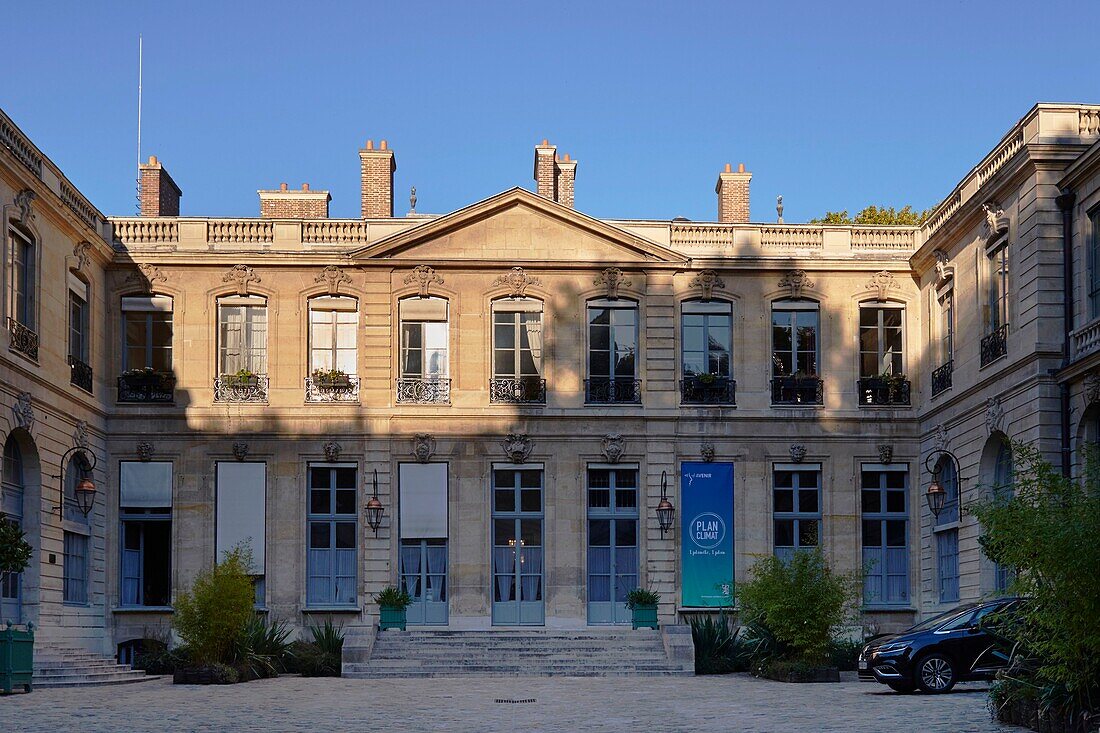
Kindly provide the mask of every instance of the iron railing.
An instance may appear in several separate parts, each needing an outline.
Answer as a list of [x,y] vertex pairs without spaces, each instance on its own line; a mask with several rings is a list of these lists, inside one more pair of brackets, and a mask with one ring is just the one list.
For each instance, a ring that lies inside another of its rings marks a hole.
[[39,337],[35,331],[13,318],[7,317],[7,324],[10,336],[9,344],[11,349],[33,360],[38,361]]
[[804,377],[783,376],[772,378],[772,405],[823,405],[823,381],[816,377]]
[[718,377],[688,376],[681,381],[681,404],[718,405],[734,405],[736,381],[727,377]]
[[306,402],[326,403],[337,402],[348,402],[353,403],[359,401],[360,380],[358,376],[352,375],[332,377],[305,377],[305,394]]
[[984,367],[1007,354],[1007,333],[1008,323],[1001,325],[992,332],[983,337],[981,341],[980,352],[980,366]]
[[597,377],[585,379],[585,401],[589,404],[639,404],[641,400],[641,384],[640,380],[629,378],[619,378]]
[[117,378],[118,402],[155,403],[173,403],[176,380],[174,374],[144,369],[125,372]]
[[546,380],[536,377],[494,377],[489,381],[490,403],[509,403],[542,404],[546,403]]
[[214,381],[214,401],[229,403],[264,403],[268,401],[269,391],[269,377],[264,374],[248,376],[239,376],[234,374],[217,376]]
[[949,360],[933,371],[931,377],[931,395],[934,397],[952,387],[953,360]]
[[907,379],[888,379],[880,377],[865,377],[858,380],[859,405],[864,406],[909,406],[911,402],[911,382]]
[[70,380],[71,384],[90,393],[93,391],[93,371],[91,366],[74,357],[69,356],[68,361],[70,368]]
[[417,404],[445,404],[450,402],[450,390],[451,380],[444,378],[398,378],[397,382],[396,401],[400,403]]

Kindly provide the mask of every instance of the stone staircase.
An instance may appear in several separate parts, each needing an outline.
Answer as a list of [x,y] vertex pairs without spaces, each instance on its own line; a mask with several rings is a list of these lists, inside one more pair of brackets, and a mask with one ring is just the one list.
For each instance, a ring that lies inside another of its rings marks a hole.
[[33,688],[48,688],[135,683],[160,678],[147,675],[141,670],[134,670],[128,665],[117,664],[113,658],[95,654],[79,648],[50,645],[41,647],[35,644],[32,682]]
[[359,627],[363,631],[347,634],[344,646],[343,676],[355,678],[479,676],[646,676],[694,674],[694,656],[689,627],[670,626],[659,631],[619,629],[539,630],[502,629],[485,631],[436,630],[376,631],[370,627]]

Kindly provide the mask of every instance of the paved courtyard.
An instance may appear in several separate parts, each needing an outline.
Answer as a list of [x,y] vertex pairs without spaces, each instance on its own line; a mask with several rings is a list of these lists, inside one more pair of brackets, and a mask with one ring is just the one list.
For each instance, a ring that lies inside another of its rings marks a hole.
[[[49,689],[0,698],[0,732],[137,733],[147,731],[262,731],[266,733],[297,731],[544,731],[648,731],[798,731],[876,731],[950,733],[1020,730],[991,724],[986,708],[985,685],[963,685],[946,696],[896,695],[876,684],[850,681],[839,684],[789,685],[737,675],[722,677],[674,678],[553,678],[373,680],[282,678],[225,687],[174,686],[168,681],[152,681],[132,685],[65,690]],[[534,702],[501,703],[500,699]]]

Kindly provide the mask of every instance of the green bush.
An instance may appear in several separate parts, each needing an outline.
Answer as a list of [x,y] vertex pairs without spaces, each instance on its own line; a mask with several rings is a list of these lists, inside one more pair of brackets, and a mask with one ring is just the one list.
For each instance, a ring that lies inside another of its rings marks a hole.
[[1100,461],[1094,449],[1087,450],[1081,477],[1065,478],[1032,445],[1012,444],[1015,472],[1012,497],[998,491],[966,508],[981,522],[980,544],[988,558],[1015,570],[1012,592],[1028,597],[1015,623],[993,628],[1014,643],[1015,652],[1002,680],[991,690],[991,702],[1004,706],[1038,700],[1041,714],[1052,713],[1065,719],[1100,712],[1100,590],[1097,576],[1100,565]]
[[28,566],[32,552],[32,548],[25,538],[25,534],[19,525],[14,521],[8,519],[0,512],[0,582],[9,574],[17,574],[23,572]]
[[838,627],[853,615],[862,579],[861,574],[840,575],[832,571],[820,549],[796,551],[787,563],[771,555],[761,558],[751,568],[749,582],[738,585],[737,596],[741,604],[743,623],[774,637],[775,654],[812,665],[828,663],[830,644]]
[[175,602],[172,624],[182,640],[190,649],[192,660],[197,666],[232,663],[234,651],[238,646],[238,640],[252,616],[255,595],[248,571],[251,555],[247,548],[239,546],[226,554],[222,561],[198,574],[190,591],[181,592]]
[[285,666],[288,672],[301,674],[306,677],[339,677],[341,672],[341,655],[325,651],[315,642],[297,641],[291,644],[286,657]]
[[853,671],[857,670],[858,657],[865,642],[849,639],[833,639],[829,645],[829,664],[841,671]]
[[341,657],[344,638],[343,630],[332,623],[331,619],[327,619],[323,625],[310,625],[310,632],[314,643],[323,653],[334,656],[339,659]]
[[381,606],[398,609],[405,609],[412,603],[412,599],[408,592],[403,589],[392,586],[385,588],[374,597],[374,602]]
[[177,670],[173,675],[173,683],[178,684],[234,684],[240,681],[239,673],[234,667],[220,663],[215,663],[207,665],[184,667]]
[[747,660],[739,643],[735,625],[727,614],[721,612],[715,615],[692,616],[689,621],[695,652],[695,672],[700,675],[721,674],[744,671],[748,668]]
[[133,666],[136,669],[144,670],[148,675],[172,675],[178,670],[191,665],[191,661],[188,649],[184,647],[178,647],[174,649],[163,648],[146,650],[136,656]]
[[628,609],[633,609],[640,606],[654,606],[658,604],[661,596],[656,592],[640,588],[636,588],[628,592],[626,599],[626,604]]
[[288,639],[290,631],[285,621],[276,621],[270,624],[263,615],[254,613],[235,640],[230,661],[244,680],[277,676],[282,666],[282,660],[289,645]]

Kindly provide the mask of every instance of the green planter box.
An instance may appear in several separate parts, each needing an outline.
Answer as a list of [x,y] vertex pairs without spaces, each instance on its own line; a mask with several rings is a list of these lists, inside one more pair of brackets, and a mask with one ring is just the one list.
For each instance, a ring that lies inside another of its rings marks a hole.
[[652,605],[635,606],[632,610],[632,621],[634,629],[646,628],[657,629],[659,628],[657,617],[657,605]]
[[406,620],[407,614],[405,608],[382,606],[380,608],[380,616],[379,627],[381,630],[394,629],[406,630]]
[[33,645],[34,637],[33,630],[19,631],[9,624],[7,628],[0,630],[0,691],[9,695],[14,687],[21,686],[29,693],[32,688],[33,656]]

